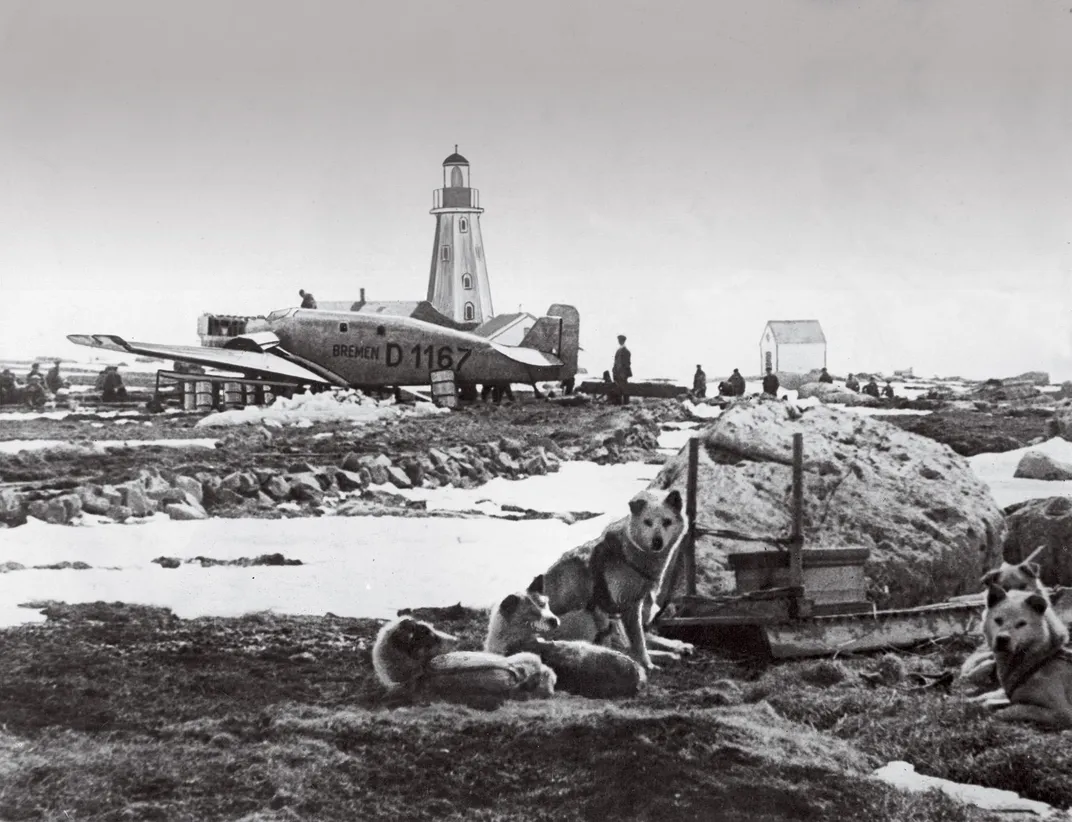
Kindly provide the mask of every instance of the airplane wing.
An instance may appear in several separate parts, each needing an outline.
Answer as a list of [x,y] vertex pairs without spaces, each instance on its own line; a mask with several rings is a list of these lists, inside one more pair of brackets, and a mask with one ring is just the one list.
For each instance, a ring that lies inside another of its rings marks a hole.
[[281,379],[304,383],[333,384],[329,380],[298,364],[271,353],[198,346],[168,345],[149,343],[129,342],[116,335],[104,334],[71,334],[67,338],[75,344],[140,355],[193,363],[265,379]]
[[535,349],[511,346],[490,342],[490,347],[512,360],[525,365],[540,367],[558,367],[563,365],[562,360],[555,356]]

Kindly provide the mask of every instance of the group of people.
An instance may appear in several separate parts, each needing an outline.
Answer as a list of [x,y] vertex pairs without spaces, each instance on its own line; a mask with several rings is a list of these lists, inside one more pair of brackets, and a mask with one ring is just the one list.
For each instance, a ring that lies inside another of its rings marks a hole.
[[[896,396],[891,381],[887,380],[885,386],[880,390],[878,385],[873,376],[868,376],[868,382],[862,387],[854,374],[850,373],[847,377],[845,383],[845,387],[849,390],[866,394],[877,398],[882,398],[892,399]],[[832,382],[832,378],[825,380],[820,376],[820,382]],[[822,374],[826,374],[825,367]]]
[[[896,396],[891,383],[888,379],[881,390],[873,377],[862,387],[854,375],[850,373],[845,382],[846,389],[870,395],[876,398],[892,399]],[[745,380],[736,367],[730,377],[720,382],[718,388],[720,397],[739,397],[745,394]],[[704,399],[707,394],[707,377],[701,365],[697,364],[693,378],[692,393],[694,399]],[[776,398],[780,385],[777,375],[768,367],[762,383],[762,393]],[[817,382],[831,384],[835,381],[824,366],[820,372]]]
[[46,374],[41,374],[39,363],[33,363],[23,384],[8,367],[0,373],[0,405],[9,405],[21,403],[37,410],[43,409],[50,396],[57,396],[69,387],[69,383],[60,376],[60,360],[55,360],[53,365]]

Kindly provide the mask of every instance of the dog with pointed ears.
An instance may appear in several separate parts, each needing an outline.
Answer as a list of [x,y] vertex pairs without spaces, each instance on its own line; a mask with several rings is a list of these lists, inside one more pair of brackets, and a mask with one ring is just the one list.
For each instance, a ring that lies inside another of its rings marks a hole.
[[608,526],[586,559],[576,552],[568,553],[530,583],[528,590],[546,595],[552,612],[560,619],[562,625],[551,635],[557,639],[583,640],[595,644],[626,649],[630,657],[646,671],[653,669],[652,653],[659,657],[677,659],[694,651],[692,645],[646,633],[652,610],[666,573],[675,560],[688,528],[680,492],[644,490],[629,501],[630,516]]

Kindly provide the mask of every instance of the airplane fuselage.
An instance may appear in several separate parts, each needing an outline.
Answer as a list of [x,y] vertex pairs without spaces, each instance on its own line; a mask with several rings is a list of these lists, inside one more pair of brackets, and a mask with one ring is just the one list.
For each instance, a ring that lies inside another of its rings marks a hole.
[[[532,382],[567,378],[566,369],[557,359],[535,350],[498,346],[481,336],[406,317],[295,309],[278,316],[268,316],[264,329],[275,333],[284,349],[300,358],[327,368],[353,386],[392,385],[428,385],[432,371],[452,370],[457,382]],[[531,362],[518,362],[517,356],[525,357]]]

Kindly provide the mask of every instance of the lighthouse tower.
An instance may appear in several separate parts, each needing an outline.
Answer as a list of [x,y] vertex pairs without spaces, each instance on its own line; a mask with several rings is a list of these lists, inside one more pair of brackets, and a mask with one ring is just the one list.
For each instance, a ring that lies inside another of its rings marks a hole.
[[460,154],[456,151],[443,161],[443,187],[434,191],[432,213],[436,218],[436,224],[427,299],[440,313],[460,323],[476,326],[493,316],[492,302],[479,221],[483,209],[479,207],[479,192],[470,187],[469,162]]

